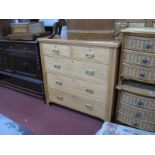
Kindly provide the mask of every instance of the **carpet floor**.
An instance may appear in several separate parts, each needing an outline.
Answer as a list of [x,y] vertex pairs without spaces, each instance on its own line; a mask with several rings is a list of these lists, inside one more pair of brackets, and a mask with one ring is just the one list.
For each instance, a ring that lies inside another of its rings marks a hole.
[[0,86],[0,113],[11,119],[31,131],[35,134],[40,135],[91,135],[95,134],[97,130],[101,128],[103,121],[99,119],[92,117],[89,116],[76,111],[71,110],[67,108],[60,106],[56,104],[52,104],[51,106],[46,106],[44,100],[40,99],[21,93],[17,91]]

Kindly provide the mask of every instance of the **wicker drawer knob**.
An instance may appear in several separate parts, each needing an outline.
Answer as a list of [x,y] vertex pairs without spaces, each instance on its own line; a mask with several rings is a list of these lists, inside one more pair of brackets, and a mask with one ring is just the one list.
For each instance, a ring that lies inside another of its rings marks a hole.
[[62,67],[60,65],[56,64],[53,66],[57,69],[60,69]]
[[141,101],[138,101],[137,104],[139,106],[143,106],[145,104]]
[[88,58],[94,58],[94,53],[92,51],[91,53],[87,53],[84,55]]
[[135,115],[136,118],[140,118],[142,114],[140,112],[136,112]]
[[88,75],[94,75],[94,71],[92,70],[87,70],[84,72]]
[[146,58],[145,58],[141,61],[145,64],[146,64],[150,61]]
[[138,127],[138,123],[136,122],[135,121],[132,125],[135,127]]
[[62,85],[62,82],[57,80],[56,83],[58,85]]
[[139,74],[140,77],[144,78],[145,76],[145,74],[142,70]]
[[145,49],[151,49],[152,47],[153,46],[149,44],[145,44],[144,48],[145,46]]

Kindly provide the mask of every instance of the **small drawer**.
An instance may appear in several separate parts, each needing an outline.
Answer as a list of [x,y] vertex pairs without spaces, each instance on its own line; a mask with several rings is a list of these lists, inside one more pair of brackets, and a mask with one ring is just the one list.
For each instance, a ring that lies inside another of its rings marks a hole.
[[98,84],[97,84],[85,81],[77,79],[75,79],[58,75],[54,75],[54,74],[47,73],[47,79],[48,87],[50,88],[54,88],[62,90],[62,89],[67,92],[71,92],[75,94],[79,94],[83,96],[91,97],[92,98],[96,98],[105,102],[106,102],[107,94],[107,87],[109,86]]
[[4,47],[5,51],[6,50],[12,51],[10,50],[17,51],[21,51],[25,52],[23,51],[27,52],[30,51],[34,51],[35,53],[36,49],[36,46],[30,44],[26,44],[25,42],[25,44],[21,43],[17,44],[18,43],[6,43]]
[[153,122],[145,121],[138,119],[133,118],[120,112],[118,112],[117,119],[117,120],[133,127],[149,131],[155,132],[155,123]]
[[73,58],[83,59],[96,61],[99,62],[106,64],[109,64],[109,59],[111,50],[109,49],[111,48],[96,48],[82,47],[74,46],[72,47],[73,51]]
[[151,83],[155,83],[155,69],[153,69],[137,66],[127,64],[123,64],[122,71],[122,76],[133,78],[139,80],[141,80],[146,81]]
[[106,104],[103,102],[102,102],[95,100],[91,100],[87,98],[80,96],[72,94],[71,94],[61,91],[54,89],[49,89],[49,96],[50,102],[54,102],[63,106],[83,112],[89,114],[93,116],[100,117],[98,118],[105,119],[106,117]]
[[155,99],[151,98],[144,97],[130,93],[123,91],[119,92],[121,93],[120,96],[120,102],[124,102],[124,103],[138,107],[144,109],[155,110]]
[[155,39],[153,38],[138,37],[130,36],[126,36],[125,41],[125,49],[129,49],[139,51],[143,51],[148,52],[155,53]]
[[119,107],[118,111],[119,111],[126,114],[131,116],[136,119],[136,118],[141,119],[148,121],[150,121],[155,122],[155,111],[149,110],[147,110],[133,106],[130,105],[122,102],[119,103]]
[[45,68],[46,72],[53,73],[59,73],[65,75],[75,76],[81,78],[83,78],[87,80],[91,80],[95,81],[99,83],[107,84],[108,82],[108,65],[101,64],[89,62],[80,61],[76,60],[67,59],[55,57],[49,57],[45,56]]
[[51,44],[47,44],[43,43],[42,45],[41,43],[41,49],[43,50],[44,54],[44,55],[51,56],[57,56],[70,57],[70,46],[63,45]]
[[124,57],[123,62],[125,63],[138,65],[146,67],[150,67],[155,68],[155,55],[147,53],[137,52],[129,50],[124,50]]

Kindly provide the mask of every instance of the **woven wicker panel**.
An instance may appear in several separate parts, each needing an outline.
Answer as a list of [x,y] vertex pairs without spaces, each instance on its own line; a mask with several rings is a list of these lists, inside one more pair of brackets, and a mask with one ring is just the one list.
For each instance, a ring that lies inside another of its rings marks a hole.
[[137,128],[150,131],[155,132],[155,123],[153,123],[145,121],[141,121],[140,119],[136,119],[123,114],[119,112],[118,113],[117,120],[124,123],[134,127]]
[[132,65],[124,64],[123,63],[122,76],[133,78],[139,80],[143,80],[151,83],[155,83],[155,69],[153,69],[142,67]]
[[131,116],[131,117],[140,119],[144,120],[143,119],[147,121],[155,122],[155,111],[149,110],[144,110],[144,109],[133,106],[130,105],[122,102],[120,102],[119,105],[119,111],[126,114]]
[[[128,104],[142,108],[146,109],[155,110],[155,99],[151,98],[144,97],[136,95],[123,91],[121,91],[120,100],[122,102],[126,102],[124,103]],[[155,115],[154,116],[155,118]]]
[[122,85],[117,86],[118,89],[120,89],[131,92],[131,93],[135,93],[141,95],[152,97],[154,97],[155,99],[155,86],[153,85],[144,84],[142,83],[129,80],[124,80]]
[[136,37],[132,36],[127,36],[125,39],[125,47],[126,49],[137,50],[142,51],[155,53],[155,39],[151,38]]
[[124,57],[123,62],[126,63],[138,65],[142,66],[151,67],[155,67],[155,55],[153,54],[144,53],[140,52],[137,52],[129,50],[124,50]]

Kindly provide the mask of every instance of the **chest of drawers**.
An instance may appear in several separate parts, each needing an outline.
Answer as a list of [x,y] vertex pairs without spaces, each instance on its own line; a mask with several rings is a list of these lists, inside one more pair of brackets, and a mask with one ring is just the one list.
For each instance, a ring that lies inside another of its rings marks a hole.
[[128,28],[123,30],[123,45],[121,54],[120,69],[119,79],[119,83],[117,87],[119,90],[118,102],[117,111],[117,115],[116,119],[121,122],[137,128],[155,132],[155,29],[149,28]]
[[40,50],[42,65],[45,92],[46,96],[46,100],[47,104],[54,102],[61,105],[84,113],[106,120],[110,120],[112,116],[115,93],[114,89],[116,80],[118,52],[119,44],[118,42],[109,42],[81,41],[72,40],[50,39],[38,39],[40,43]]

